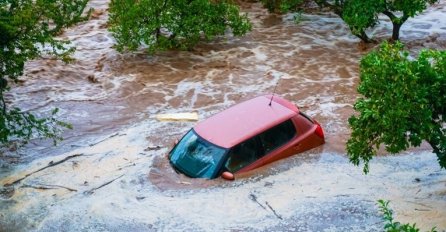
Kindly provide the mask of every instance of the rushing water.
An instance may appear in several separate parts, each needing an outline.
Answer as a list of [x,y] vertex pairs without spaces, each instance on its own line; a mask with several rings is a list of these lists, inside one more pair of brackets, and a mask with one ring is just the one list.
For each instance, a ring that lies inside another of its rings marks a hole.
[[[346,159],[344,148],[349,131],[345,121],[353,113],[352,105],[357,97],[358,60],[369,49],[359,44],[339,18],[330,14],[304,14],[301,22],[295,25],[292,15],[279,16],[268,14],[259,4],[245,3],[244,8],[254,24],[252,32],[243,37],[200,44],[191,51],[171,51],[149,56],[143,50],[130,54],[119,54],[112,48],[114,40],[106,28],[108,2],[96,0],[89,4],[96,9],[91,20],[66,31],[62,37],[70,39],[77,48],[74,62],[67,65],[52,59],[41,59],[27,63],[23,81],[8,96],[9,101],[24,109],[44,113],[58,106],[61,119],[72,123],[75,129],[65,133],[66,140],[57,147],[52,147],[50,142],[37,140],[15,152],[20,157],[15,165],[3,165],[0,174],[0,186],[10,183],[47,165],[77,154],[69,160],[31,175],[11,187],[3,187],[0,196],[0,231],[25,231],[84,230],[88,231],[141,230],[242,231],[246,230],[335,231],[379,231],[383,224],[375,204],[377,199],[390,199],[398,220],[416,223],[426,229],[431,225],[446,230],[446,172],[440,168],[428,146],[397,156],[381,156],[372,161],[370,174],[366,176]],[[297,104],[303,111],[319,120],[325,129],[327,143],[323,146],[241,176],[235,182],[194,180],[177,174],[170,168],[164,157],[173,141],[193,126],[194,122],[160,122],[155,119],[157,113],[196,112],[203,119],[244,99],[272,91],[277,82],[277,93]],[[414,51],[424,48],[446,49],[446,2],[441,1],[425,13],[410,20],[402,28],[402,40]],[[390,22],[383,22],[369,34],[379,41],[390,36]]]

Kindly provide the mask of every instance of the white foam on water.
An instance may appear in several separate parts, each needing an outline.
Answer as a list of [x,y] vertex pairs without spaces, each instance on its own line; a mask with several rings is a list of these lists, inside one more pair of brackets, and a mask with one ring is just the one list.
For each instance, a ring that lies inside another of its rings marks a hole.
[[[29,223],[43,230],[49,226],[65,224],[79,228],[77,223],[88,225],[100,224],[103,219],[110,225],[131,224],[149,224],[160,230],[226,230],[234,227],[261,230],[280,225],[281,221],[278,217],[288,220],[311,211],[312,217],[330,218],[335,209],[330,207],[326,208],[327,204],[340,196],[350,208],[359,203],[373,205],[376,200],[382,198],[391,200],[396,212],[396,218],[402,220],[411,220],[422,226],[435,225],[444,226],[441,221],[446,215],[443,211],[446,202],[441,194],[442,184],[446,179],[446,171],[437,166],[435,155],[428,152],[392,157],[379,157],[372,161],[369,175],[364,175],[359,168],[349,163],[348,159],[338,154],[328,153],[317,154],[311,153],[293,157],[268,167],[273,173],[265,176],[254,176],[245,178],[208,188],[160,191],[147,178],[154,157],[163,155],[168,150],[164,148],[157,151],[143,151],[150,143],[150,136],[153,130],[161,130],[166,126],[148,121],[126,130],[91,147],[83,148],[55,157],[36,160],[31,164],[18,168],[14,176],[1,180],[3,184],[53,161],[75,154],[84,154],[68,162],[52,167],[30,176],[20,183],[12,199],[17,201],[16,205],[9,209],[11,219],[26,215]],[[24,187],[28,185],[53,185],[69,187],[78,190],[74,193],[61,188],[43,191]],[[362,223],[379,218],[373,206],[371,211],[355,212],[351,217],[364,216]],[[105,187],[92,191],[90,190],[119,177]],[[83,220],[70,222],[70,215],[77,215]],[[420,207],[428,207],[429,211],[413,211]],[[311,209],[301,206],[309,203],[313,205]],[[326,225],[334,223],[337,219],[330,219]],[[37,209],[38,214],[27,214],[31,211]],[[430,221],[423,221],[426,216],[430,216]],[[422,182],[416,182],[415,178],[421,178]],[[417,202],[411,206],[405,202]],[[360,222],[348,221],[352,225]]]

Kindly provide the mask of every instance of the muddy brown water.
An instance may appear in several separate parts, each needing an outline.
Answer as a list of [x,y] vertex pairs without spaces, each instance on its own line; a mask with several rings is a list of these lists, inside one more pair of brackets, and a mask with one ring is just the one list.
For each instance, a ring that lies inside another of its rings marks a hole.
[[[74,62],[66,65],[53,59],[43,58],[27,63],[23,81],[8,94],[8,100],[15,105],[44,114],[56,107],[60,108],[60,119],[73,123],[74,129],[64,133],[66,140],[54,148],[49,141],[35,140],[29,145],[8,154],[14,165],[8,165],[6,158],[0,170],[0,231],[113,231],[118,230],[147,231],[174,231],[381,231],[383,224],[375,204],[377,199],[391,199],[397,220],[415,222],[424,229],[434,226],[446,230],[446,171],[440,169],[427,144],[397,156],[381,156],[372,161],[370,174],[366,176],[345,157],[345,142],[349,135],[347,119],[353,113],[352,106],[357,97],[358,59],[374,46],[363,47],[339,18],[330,14],[303,14],[301,23],[295,24],[292,15],[270,15],[259,4],[245,3],[243,8],[253,22],[253,31],[244,37],[224,39],[200,44],[191,51],[169,51],[150,56],[142,49],[135,53],[118,54],[112,47],[114,40],[106,29],[107,1],[90,1],[95,10],[91,20],[66,31],[62,36],[71,40],[77,48]],[[211,181],[192,179],[176,174],[170,167],[165,157],[173,141],[193,126],[195,122],[158,122],[154,116],[159,113],[196,112],[204,119],[242,100],[272,91],[277,82],[277,93],[293,102],[323,125],[327,140],[325,145],[237,177],[233,183],[218,179]],[[414,53],[423,48],[446,49],[446,3],[442,0],[425,13],[407,22],[402,29],[402,39]],[[390,22],[384,22],[368,33],[381,42],[390,35]],[[32,173],[51,163],[79,154],[63,163]],[[26,176],[26,178],[9,187],[4,186]]]

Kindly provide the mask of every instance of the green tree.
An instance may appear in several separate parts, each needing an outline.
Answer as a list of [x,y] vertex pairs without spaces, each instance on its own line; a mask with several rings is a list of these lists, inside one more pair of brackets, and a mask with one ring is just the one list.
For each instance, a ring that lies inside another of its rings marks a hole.
[[379,23],[378,15],[383,14],[389,17],[393,25],[392,40],[399,40],[399,34],[401,26],[411,17],[413,17],[427,8],[429,4],[433,4],[439,1],[437,0],[396,0],[392,1],[386,0],[314,0],[319,6],[328,8],[340,17],[349,27],[353,34],[365,42],[371,41],[365,32],[365,29],[372,28]]
[[382,44],[378,50],[371,52],[362,59],[360,65],[360,83],[357,91],[364,96],[355,102],[354,109],[360,114],[352,116],[349,120],[349,124],[352,130],[351,136],[347,143],[347,152],[352,163],[358,165],[360,161],[364,161],[364,172],[368,173],[368,162],[377,152],[381,145],[384,145],[385,150],[393,154],[405,150],[410,146],[419,146],[423,140],[427,141],[432,147],[437,156],[441,167],[446,168],[446,129],[444,125],[446,121],[446,51],[426,50],[421,51],[417,59],[410,57],[408,52],[404,50],[404,46],[398,42],[393,45],[386,42]]
[[230,0],[111,0],[109,11],[109,29],[113,34],[117,42],[117,51],[123,51],[124,49],[135,50],[142,45],[147,47],[148,51],[152,52],[174,48],[187,49],[192,47],[202,39],[210,40],[219,35],[224,35],[227,28],[232,29],[232,33],[237,36],[243,35],[251,29],[251,25],[246,15],[240,15],[239,11],[239,7]]
[[0,144],[6,143],[12,139],[23,139],[25,142],[34,136],[42,136],[52,138],[54,142],[61,138],[58,134],[63,127],[70,127],[69,124],[54,119],[57,109],[53,111],[49,118],[39,118],[28,112],[24,112],[18,108],[9,109],[4,98],[4,93],[10,89],[9,82],[17,82],[19,77],[23,74],[24,66],[25,62],[45,54],[52,55],[65,61],[69,61],[69,56],[74,50],[74,48],[67,48],[68,41],[61,40],[54,38],[64,29],[87,18],[82,15],[88,0],[2,0],[0,3]]

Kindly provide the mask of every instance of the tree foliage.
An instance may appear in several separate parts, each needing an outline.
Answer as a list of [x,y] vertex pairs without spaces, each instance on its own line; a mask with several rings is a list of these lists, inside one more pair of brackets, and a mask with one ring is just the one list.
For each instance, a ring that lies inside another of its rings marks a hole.
[[58,133],[61,127],[70,127],[68,124],[58,121],[54,117],[58,110],[53,111],[49,118],[39,118],[28,112],[24,112],[17,108],[8,109],[7,105],[4,98],[4,93],[10,89],[10,82],[16,82],[23,73],[25,62],[45,54],[50,54],[65,61],[69,61],[69,55],[75,50],[72,48],[67,48],[68,41],[61,40],[54,38],[66,28],[87,18],[82,15],[88,0],[4,0],[0,2],[0,144],[5,143],[14,138],[28,140],[34,135],[38,135],[51,138],[55,141],[59,139]]
[[314,0],[320,7],[326,7],[342,18],[344,22],[348,25],[353,34],[365,42],[371,41],[365,32],[366,29],[372,28],[379,23],[379,14],[385,14],[391,21],[393,26],[392,39],[397,41],[399,38],[399,32],[402,25],[411,17],[413,17],[427,8],[429,4],[434,4],[439,0],[392,0],[394,1],[386,0]]
[[237,36],[242,35],[251,29],[251,25],[246,15],[240,15],[239,11],[239,7],[230,0],[111,0],[109,11],[110,12],[109,25],[110,30],[117,41],[117,49],[122,52],[124,49],[135,50],[142,45],[147,46],[148,51],[152,52],[174,48],[187,49],[194,45],[203,38],[209,40],[219,35],[223,35],[228,28],[232,29],[232,33]]
[[[380,211],[383,215],[383,218],[385,222],[384,229],[384,231],[389,232],[418,232],[421,230],[416,226],[415,222],[414,224],[408,224],[410,223],[403,224],[394,220],[392,211],[389,207],[389,201],[382,200],[378,200],[378,204]],[[436,228],[434,227],[428,232],[437,232]]]
[[421,51],[417,60],[410,57],[408,52],[403,49],[403,45],[399,42],[393,45],[386,42],[377,50],[370,53],[361,60],[360,67],[360,83],[357,91],[364,96],[355,102],[354,109],[360,114],[349,118],[349,124],[352,130],[351,138],[347,141],[347,149],[351,162],[357,165],[362,161],[364,162],[364,172],[368,173],[368,162],[376,153],[382,144],[389,153],[395,153],[405,150],[410,146],[419,146],[423,140],[427,141],[432,147],[437,156],[441,167],[446,168],[446,130],[444,126],[446,122],[446,51],[427,50]]

